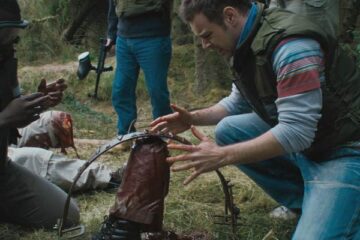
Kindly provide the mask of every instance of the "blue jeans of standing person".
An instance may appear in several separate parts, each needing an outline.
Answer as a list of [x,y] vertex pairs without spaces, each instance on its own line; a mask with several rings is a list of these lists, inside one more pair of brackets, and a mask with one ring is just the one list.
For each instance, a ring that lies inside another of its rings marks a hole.
[[118,116],[118,134],[123,134],[127,133],[132,122],[137,118],[136,95],[136,86],[140,68],[144,71],[145,80],[151,101],[153,118],[168,114],[172,112],[169,99],[169,93],[167,85],[167,75],[172,52],[171,40],[169,36],[165,37],[153,37],[129,38],[117,37],[116,44],[116,57],[117,63],[115,77],[112,88],[112,102]]
[[[300,153],[286,155],[252,164],[240,164],[236,166],[252,179],[274,199],[286,207],[302,209],[302,213],[292,239],[301,240],[346,239],[360,240],[360,150],[348,148],[340,148],[330,157],[329,161],[319,162],[312,161]],[[215,132],[216,140],[219,145],[227,145],[252,139],[268,131],[271,128],[254,113],[225,117],[217,126]]]

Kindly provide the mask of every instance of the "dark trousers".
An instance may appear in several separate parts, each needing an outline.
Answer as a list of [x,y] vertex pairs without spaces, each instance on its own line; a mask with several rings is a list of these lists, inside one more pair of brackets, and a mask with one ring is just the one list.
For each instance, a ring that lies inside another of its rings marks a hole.
[[[5,174],[0,175],[0,221],[10,223],[17,224],[28,227],[37,228],[53,228],[56,223],[58,218],[62,217],[63,210],[65,201],[67,196],[65,192],[50,182],[32,173],[19,165],[10,161],[6,168]],[[72,200],[70,207],[69,214],[66,225],[73,225],[79,223],[79,210],[75,202]]]

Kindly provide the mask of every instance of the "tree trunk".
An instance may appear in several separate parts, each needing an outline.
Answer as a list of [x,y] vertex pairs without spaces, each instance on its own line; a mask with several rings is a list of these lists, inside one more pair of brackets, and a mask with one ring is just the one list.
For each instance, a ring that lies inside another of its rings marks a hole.
[[[83,0],[81,5],[79,7],[74,13],[77,13],[69,25],[64,31],[62,35],[62,39],[67,42],[73,43],[75,34],[92,11],[93,8],[97,5],[98,1],[90,0]],[[69,4],[73,4],[74,5],[71,1]]]
[[195,82],[193,90],[195,94],[204,95],[206,91],[212,88],[228,88],[231,84],[231,75],[229,67],[224,58],[217,53],[213,51],[205,50],[202,48],[200,40],[194,36],[195,52]]
[[178,45],[183,45],[192,43],[193,39],[192,34],[188,26],[181,19],[178,12],[178,9],[180,5],[180,0],[175,0],[174,3],[173,7],[172,22],[172,34],[173,42]]

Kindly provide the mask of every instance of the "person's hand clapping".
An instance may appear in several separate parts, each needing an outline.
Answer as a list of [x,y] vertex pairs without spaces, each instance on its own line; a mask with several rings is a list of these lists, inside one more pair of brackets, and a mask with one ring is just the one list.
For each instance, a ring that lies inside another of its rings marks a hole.
[[0,114],[1,122],[3,126],[8,127],[21,128],[26,126],[39,118],[39,114],[44,111],[49,100],[51,96],[45,95],[42,93],[35,93],[25,96],[21,96],[11,101]]
[[38,87],[38,91],[44,94],[49,96],[49,99],[46,105],[47,109],[49,107],[53,107],[60,103],[62,99],[63,95],[63,92],[66,90],[67,86],[64,79],[59,79],[54,82],[47,84],[46,80],[44,79],[42,79]]

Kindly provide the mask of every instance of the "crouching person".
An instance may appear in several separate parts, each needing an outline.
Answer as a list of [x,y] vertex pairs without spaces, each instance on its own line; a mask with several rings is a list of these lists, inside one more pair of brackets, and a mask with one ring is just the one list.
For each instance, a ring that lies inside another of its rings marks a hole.
[[[184,154],[167,158],[170,164],[177,162],[181,163],[172,167],[173,171],[191,171],[184,183],[188,184],[200,175],[228,165],[235,165],[253,180],[268,194],[279,203],[289,208],[302,212],[292,239],[300,240],[360,239],[360,149],[360,113],[359,104],[360,72],[351,56],[346,55],[333,37],[326,31],[308,19],[281,9],[264,9],[264,5],[248,0],[183,0],[179,14],[190,26],[194,34],[200,38],[203,48],[216,50],[230,61],[235,79],[231,94],[216,104],[207,108],[191,111],[172,105],[175,113],[161,117],[152,122],[152,131],[170,132],[176,134],[191,129],[193,133],[201,142],[194,146],[186,146],[175,144],[168,145],[169,149],[185,150]],[[215,136],[216,142],[205,136],[191,125],[216,125]]]
[[[55,225],[58,218],[61,217],[66,195],[61,189],[42,178],[30,172],[26,169],[12,162],[7,156],[8,145],[15,143],[18,136],[17,128],[24,127],[39,118],[39,114],[48,108],[56,105],[62,100],[62,92],[66,89],[66,85],[62,79],[51,86],[47,87],[43,93],[35,93],[25,96],[21,96],[17,79],[17,60],[14,55],[15,51],[14,46],[18,38],[17,34],[18,30],[27,26],[27,22],[21,19],[19,6],[16,0],[2,0],[0,7],[0,221],[17,224],[24,226],[36,228],[51,228]],[[67,225],[77,224],[79,220],[79,209],[73,201],[71,204]]]

